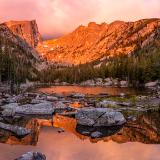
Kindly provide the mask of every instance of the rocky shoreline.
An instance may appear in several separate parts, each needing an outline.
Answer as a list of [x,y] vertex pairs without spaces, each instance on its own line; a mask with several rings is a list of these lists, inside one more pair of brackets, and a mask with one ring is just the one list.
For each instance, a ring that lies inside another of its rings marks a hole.
[[[91,86],[96,87],[94,86],[107,87],[118,87],[120,88],[133,87],[133,84],[129,83],[130,82],[126,80],[122,80],[117,78],[104,78],[106,79],[98,78],[94,78],[96,79],[92,79],[84,81],[79,83],[75,83],[61,82],[58,80],[56,80],[52,83],[48,83],[34,82],[26,81],[26,83],[23,83],[18,86],[18,90],[22,92],[26,92],[27,90],[32,89],[39,87],[48,86]],[[138,83],[134,86],[139,87],[147,88],[155,90],[160,89],[160,81],[158,80],[150,82],[143,84],[138,84]],[[10,90],[10,86],[7,84],[1,84],[0,82],[0,91],[8,91]],[[14,87],[17,88],[17,86]]]

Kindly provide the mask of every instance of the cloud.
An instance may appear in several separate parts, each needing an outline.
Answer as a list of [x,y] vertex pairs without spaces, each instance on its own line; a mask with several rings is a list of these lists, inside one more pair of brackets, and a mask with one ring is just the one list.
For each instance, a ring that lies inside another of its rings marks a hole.
[[131,21],[144,18],[160,17],[160,1],[158,0],[99,0],[33,0],[13,0],[0,0],[0,22],[12,20],[36,19],[39,26],[40,32],[44,35],[48,35],[57,36],[68,33],[75,29],[78,26],[82,24],[86,25],[89,21],[94,21],[98,23],[106,22],[109,23],[115,20],[120,20]]

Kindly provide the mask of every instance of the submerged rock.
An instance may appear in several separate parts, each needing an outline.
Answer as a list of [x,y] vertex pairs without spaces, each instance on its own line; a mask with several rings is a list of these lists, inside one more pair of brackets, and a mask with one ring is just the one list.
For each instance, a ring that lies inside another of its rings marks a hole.
[[43,103],[32,105],[29,104],[16,107],[16,113],[30,115],[52,115],[54,112],[54,108],[51,103],[46,102],[44,103]]
[[51,102],[43,101],[45,102],[38,104],[36,104],[32,105],[34,104],[18,105],[17,103],[13,103],[8,105],[3,106],[0,108],[4,109],[3,114],[7,116],[12,115],[13,117],[13,113],[16,114],[32,115],[52,115],[54,112],[54,108],[55,108],[52,104]]
[[43,154],[39,152],[29,152],[16,159],[14,160],[46,160],[46,156]]
[[78,112],[75,116],[76,119],[78,124],[80,125],[96,127],[99,126],[115,126],[124,124],[126,121],[122,113],[121,113],[117,111],[112,110],[114,109],[104,108],[85,108],[78,110]]
[[0,128],[11,132],[15,134],[17,136],[22,137],[27,135],[31,133],[31,131],[32,130],[21,127],[8,124],[7,124],[0,122]]
[[0,107],[3,109],[2,114],[4,116],[13,116],[17,114],[30,115],[53,115],[54,112],[61,112],[66,111],[70,108],[62,102],[61,101],[49,102],[51,101],[41,100],[33,99],[30,104],[21,105],[17,103],[13,103],[2,106]]

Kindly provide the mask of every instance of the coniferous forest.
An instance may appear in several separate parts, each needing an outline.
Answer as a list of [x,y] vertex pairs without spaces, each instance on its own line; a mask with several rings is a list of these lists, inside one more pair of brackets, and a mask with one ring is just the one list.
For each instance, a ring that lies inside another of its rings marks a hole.
[[27,60],[30,59],[32,59],[32,57],[28,57],[20,46],[17,46],[13,44],[13,43],[9,41],[1,39],[0,42],[0,82],[7,82],[11,87],[12,90],[14,85],[18,85],[21,83],[26,81],[26,79],[28,79],[32,81],[37,80],[38,72],[35,68],[32,67],[31,61]]

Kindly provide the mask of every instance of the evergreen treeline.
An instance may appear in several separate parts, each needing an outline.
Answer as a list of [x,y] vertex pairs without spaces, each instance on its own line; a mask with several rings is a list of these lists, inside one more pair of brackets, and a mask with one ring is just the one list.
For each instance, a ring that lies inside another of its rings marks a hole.
[[0,82],[6,82],[11,85],[11,90],[13,90],[14,84],[19,85],[21,82],[25,82],[27,80],[25,79],[35,80],[34,78],[34,74],[36,78],[36,75],[37,71],[33,68],[31,63],[29,59],[32,58],[27,56],[26,56],[24,51],[19,47],[15,45],[11,42],[3,39],[0,39]]

